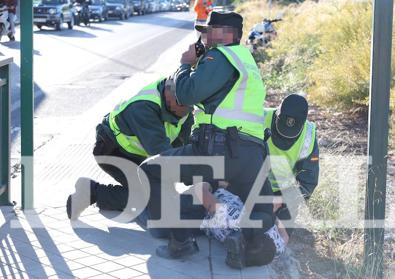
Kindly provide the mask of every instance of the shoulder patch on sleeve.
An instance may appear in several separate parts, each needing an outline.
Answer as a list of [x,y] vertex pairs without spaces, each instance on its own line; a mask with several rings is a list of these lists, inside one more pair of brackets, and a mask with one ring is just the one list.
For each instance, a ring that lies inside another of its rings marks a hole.
[[203,59],[206,60],[214,60],[214,57],[210,56],[207,56]]
[[312,156],[310,160],[313,161],[319,161],[319,157],[317,156]]

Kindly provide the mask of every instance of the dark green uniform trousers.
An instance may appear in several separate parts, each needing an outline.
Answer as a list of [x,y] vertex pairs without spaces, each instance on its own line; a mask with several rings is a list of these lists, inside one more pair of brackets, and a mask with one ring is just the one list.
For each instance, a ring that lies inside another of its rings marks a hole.
[[[144,186],[151,189],[150,201],[148,207],[151,214],[151,218],[156,220],[161,218],[161,201],[160,203],[161,192],[172,187],[178,182],[182,182],[186,185],[192,185],[193,181],[193,176],[202,176],[204,181],[210,183],[215,188],[219,180],[213,179],[213,171],[211,167],[206,165],[181,165],[180,181],[170,181],[167,177],[163,182],[161,178],[161,170],[159,164],[155,162],[164,157],[175,156],[224,156],[225,174],[224,180],[230,184],[227,190],[239,196],[244,203],[247,198],[267,155],[267,150],[266,145],[239,139],[231,139],[226,135],[226,131],[222,130],[206,137],[201,137],[205,132],[194,131],[196,140],[192,141],[192,144],[186,145],[182,147],[168,150],[157,156],[149,158],[140,165],[141,171],[144,171],[149,180],[150,186]],[[267,204],[258,204],[254,207],[250,218],[254,220],[262,220],[263,225],[258,232],[266,231],[274,225],[273,206],[271,202]],[[191,236],[191,229],[172,229],[173,236],[179,241],[183,241]],[[261,190],[260,195],[272,195],[272,191],[270,183],[267,178]],[[242,229],[248,239],[255,230],[249,229]],[[209,144],[203,139],[212,138]],[[189,219],[181,214],[181,218]]]

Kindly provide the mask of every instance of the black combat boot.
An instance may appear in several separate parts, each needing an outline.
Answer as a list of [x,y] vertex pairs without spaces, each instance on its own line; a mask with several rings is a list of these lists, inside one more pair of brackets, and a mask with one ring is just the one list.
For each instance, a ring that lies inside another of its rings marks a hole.
[[245,257],[246,243],[243,235],[241,231],[237,231],[230,234],[225,240],[224,244],[227,251],[226,259],[225,261],[228,266],[232,268],[238,269],[242,269],[245,265]]
[[159,246],[156,250],[156,254],[160,257],[168,259],[178,259],[183,258],[187,256],[192,255],[198,252],[199,248],[197,244],[196,239],[192,237],[190,237],[186,240],[182,242],[176,240],[172,234],[171,234],[168,245]]
[[88,207],[96,202],[96,188],[98,183],[88,178],[83,177],[78,179],[75,185],[75,193],[74,193],[68,197],[66,207],[68,218],[73,220],[77,219],[84,210]]

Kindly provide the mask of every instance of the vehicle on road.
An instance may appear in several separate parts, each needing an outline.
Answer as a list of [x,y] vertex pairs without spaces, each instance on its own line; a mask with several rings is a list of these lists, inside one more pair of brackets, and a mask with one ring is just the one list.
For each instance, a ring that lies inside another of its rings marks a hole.
[[146,13],[147,9],[146,8],[146,4],[144,0],[129,0],[129,5],[132,6],[133,6],[133,11],[137,13],[138,15],[142,15]]
[[181,0],[172,0],[170,3],[170,10],[173,11],[189,11],[189,5],[188,3]]
[[82,6],[77,2],[74,2],[73,5],[73,12],[74,20],[74,24],[78,26],[80,25],[81,21]]
[[134,6],[131,2],[130,4],[130,0],[128,0],[126,1],[127,5],[128,15],[127,17],[132,17],[134,14]]
[[128,0],[107,0],[108,12],[108,17],[114,17],[124,20],[128,18],[130,13]]
[[160,11],[165,12],[170,11],[170,1],[168,0],[160,0]]
[[90,17],[90,19],[94,20],[98,20],[100,22],[104,21],[108,19],[108,9],[106,0],[91,0],[91,5],[89,5],[89,8],[91,12]]
[[33,10],[33,20],[35,25],[40,29],[44,26],[54,27],[57,31],[61,30],[64,23],[67,23],[69,29],[73,29],[74,23],[74,7],[70,0],[41,0],[38,4],[34,5]]
[[8,20],[9,15],[8,12],[8,7],[5,5],[0,5],[0,42],[2,37],[2,36],[7,35],[10,31],[10,24]]
[[89,6],[88,3],[83,3],[82,6],[80,17],[80,22],[84,23],[85,26],[89,26],[90,24],[91,15],[91,11]]
[[161,11],[160,10],[160,4],[159,0],[147,0],[148,4],[148,9],[149,13],[153,13]]

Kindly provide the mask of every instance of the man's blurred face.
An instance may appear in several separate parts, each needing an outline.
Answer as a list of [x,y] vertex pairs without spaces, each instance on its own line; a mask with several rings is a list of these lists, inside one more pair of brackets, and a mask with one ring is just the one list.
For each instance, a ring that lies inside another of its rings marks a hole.
[[180,105],[178,104],[176,99],[174,93],[172,93],[173,88],[172,90],[171,86],[166,85],[164,93],[166,104],[168,111],[169,111],[178,117],[181,118],[188,114],[188,113],[192,111],[192,108],[188,106]]
[[206,48],[217,47],[215,46],[221,45],[225,45],[230,44],[236,42],[237,34],[238,31],[235,28],[226,26],[208,26],[206,30],[202,31],[202,41]]

